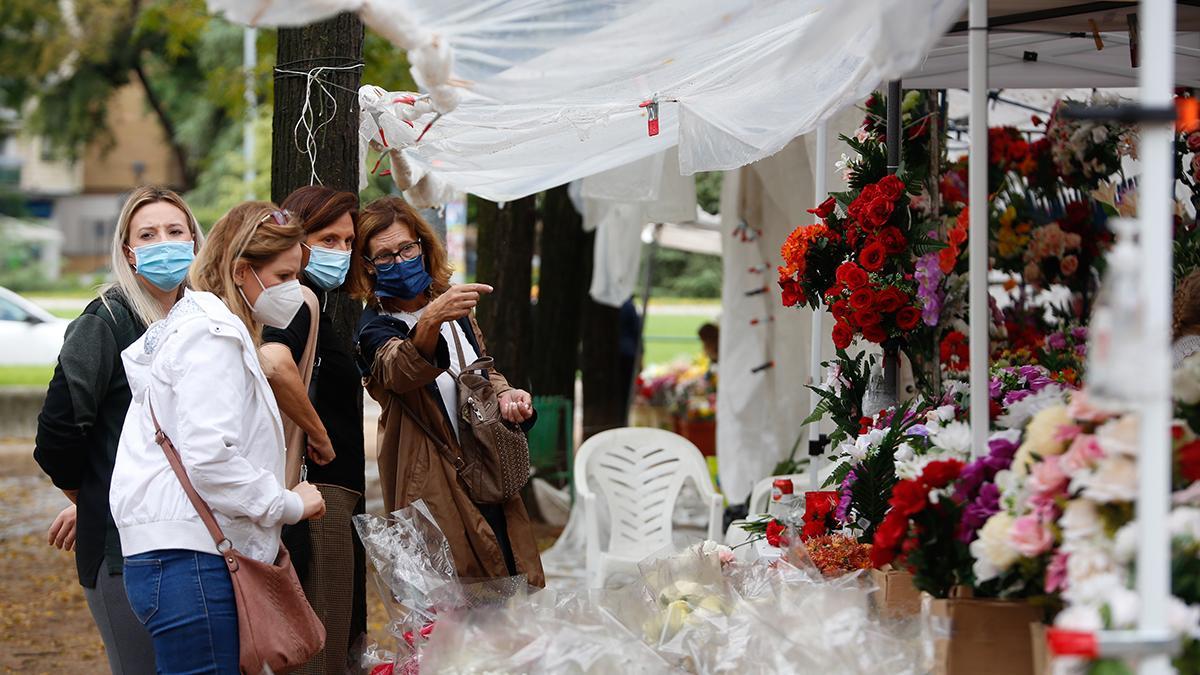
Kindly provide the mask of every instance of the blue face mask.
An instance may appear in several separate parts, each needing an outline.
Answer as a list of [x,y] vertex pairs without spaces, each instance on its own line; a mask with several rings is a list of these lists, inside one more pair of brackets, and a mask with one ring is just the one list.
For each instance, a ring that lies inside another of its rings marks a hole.
[[135,258],[136,273],[164,292],[173,290],[179,287],[186,275],[195,255],[193,242],[167,241],[132,248]]
[[341,285],[344,281],[349,268],[351,255],[350,251],[342,251],[320,247],[313,247],[309,246],[310,258],[304,272],[314,284],[323,290],[331,290]]
[[411,260],[404,261],[385,266],[376,266],[376,272],[375,293],[378,297],[410,300],[422,293],[432,285],[433,279],[426,270],[423,261],[423,256],[419,256]]

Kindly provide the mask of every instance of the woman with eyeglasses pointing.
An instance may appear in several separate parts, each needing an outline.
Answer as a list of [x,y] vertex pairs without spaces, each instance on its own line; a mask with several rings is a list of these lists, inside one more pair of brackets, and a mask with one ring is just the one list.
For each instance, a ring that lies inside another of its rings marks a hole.
[[[481,331],[471,314],[481,296],[493,290],[486,284],[450,285],[451,272],[444,246],[431,227],[401,198],[384,197],[362,209],[354,252],[367,263],[355,280],[355,293],[367,303],[358,332],[358,360],[368,393],[382,406],[378,435],[378,462],[386,510],[390,512],[422,499],[447,537],[459,577],[479,579],[523,575],[532,586],[544,586],[544,576],[528,513],[518,493],[500,504],[474,503],[457,472],[455,458],[461,458],[460,435],[473,433],[460,419],[457,375],[486,351]],[[493,369],[488,372],[504,421],[528,429],[536,418],[530,393],[511,387],[504,377]]]

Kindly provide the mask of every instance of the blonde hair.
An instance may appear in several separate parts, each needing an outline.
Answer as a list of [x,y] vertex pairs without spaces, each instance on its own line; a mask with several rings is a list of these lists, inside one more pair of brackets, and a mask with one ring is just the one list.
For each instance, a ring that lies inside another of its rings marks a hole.
[[398,221],[409,228],[422,245],[422,255],[426,270],[434,280],[429,290],[430,297],[436,297],[448,290],[453,271],[444,245],[434,229],[419,214],[416,210],[400,197],[381,197],[366,205],[358,214],[358,229],[353,246],[354,256],[361,264],[351,267],[349,278],[349,288],[352,296],[374,305],[379,304],[374,292],[374,280],[368,272],[364,261],[369,255],[371,239]]
[[1177,283],[1173,299],[1173,314],[1172,318],[1173,340],[1189,334],[1200,334],[1200,268],[1193,271]]
[[279,209],[274,203],[262,201],[250,201],[235,206],[215,223],[208,237],[208,242],[191,268],[190,277],[192,288],[212,293],[222,299],[228,308],[243,321],[256,344],[261,341],[261,326],[253,319],[252,310],[235,282],[234,273],[238,263],[243,261],[252,267],[260,267],[270,262],[277,256],[300,244],[304,239],[305,233],[295,219],[290,216],[285,224],[280,225],[270,216]]
[[[132,191],[122,207],[112,241],[110,256],[114,281],[99,288],[100,299],[111,313],[112,309],[106,296],[110,290],[116,289],[123,295],[128,305],[145,327],[164,318],[165,314],[162,307],[137,278],[134,268],[128,261],[125,251],[129,237],[132,218],[144,206],[155,203],[166,202],[180,209],[185,215],[194,243],[194,250],[198,253],[202,248],[204,240],[203,234],[195,217],[185,201],[173,190],[155,186],[141,186]],[[187,280],[179,289],[180,294]]]

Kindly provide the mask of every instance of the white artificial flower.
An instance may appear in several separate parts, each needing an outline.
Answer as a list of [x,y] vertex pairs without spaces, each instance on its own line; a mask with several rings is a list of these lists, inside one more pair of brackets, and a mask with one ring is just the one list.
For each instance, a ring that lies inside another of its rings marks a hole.
[[1091,134],[1093,142],[1098,144],[1106,141],[1108,137],[1108,131],[1106,127],[1102,125],[1098,125],[1092,130]]
[[1093,471],[1082,473],[1071,481],[1071,489],[1081,488],[1083,496],[1100,503],[1121,502],[1131,502],[1135,500],[1138,492],[1137,469],[1136,461],[1126,456],[1110,456],[1102,459]]
[[1089,540],[1103,533],[1103,529],[1098,512],[1094,503],[1084,499],[1075,499],[1068,502],[1059,521],[1064,541],[1068,542]]
[[1123,586],[1110,589],[1107,602],[1114,627],[1122,628],[1136,626],[1140,601],[1136,592]]
[[[1112,577],[1120,581],[1121,568],[1110,551],[1099,545],[1072,546],[1067,559],[1067,571],[1068,585],[1063,597],[1073,603],[1096,601],[1099,597],[1097,588],[1105,588],[1113,583],[1108,577]],[[1098,582],[1092,580],[1100,578]]]
[[1200,504],[1200,481],[1197,481],[1188,487],[1173,494],[1172,497],[1172,503],[1178,505],[1193,505]]
[[1102,449],[1109,455],[1117,454],[1129,456],[1136,456],[1138,447],[1138,418],[1134,415],[1125,415],[1111,420],[1105,423],[1098,428],[1095,435]]
[[846,453],[847,455],[857,462],[862,462],[866,457],[869,449],[867,446],[856,443],[854,444],[847,444],[848,446]]
[[954,420],[956,415],[954,405],[945,405],[939,407],[932,411],[937,422],[950,422]]
[[1087,604],[1075,604],[1066,608],[1055,617],[1054,623],[1056,627],[1077,631],[1092,632],[1104,629],[1103,619],[1098,606]]
[[1190,405],[1200,403],[1200,353],[1195,353],[1183,360],[1173,375],[1173,396],[1182,402]]
[[898,480],[915,480],[919,479],[925,468],[929,463],[938,457],[935,455],[927,454],[913,457],[905,461],[897,461],[895,465],[895,474]]
[[933,445],[954,454],[965,455],[969,453],[971,446],[971,431],[969,426],[966,422],[958,421],[950,421],[929,436]]
[[1200,508],[1190,507],[1178,507],[1171,510],[1168,517],[1167,526],[1172,537],[1187,539],[1193,541],[1200,541]]
[[977,581],[981,583],[997,577],[1019,559],[1020,555],[1009,543],[1009,535],[1014,519],[1007,513],[1002,511],[990,517],[979,531],[978,536],[969,546],[970,552],[974,559],[973,568]]
[[894,454],[895,460],[897,462],[906,462],[912,460],[915,455],[915,453],[911,445],[906,442],[902,442],[897,448]]
[[1128,565],[1134,561],[1138,546],[1138,534],[1136,521],[1132,521],[1119,528],[1114,537],[1114,556],[1120,563]]
[[1005,413],[998,418],[996,422],[1001,429],[1023,429],[1029,421],[1038,413],[1048,408],[1062,404],[1066,401],[1065,389],[1055,384],[1047,386],[1042,390],[1008,406]]
[[1200,605],[1188,605],[1178,598],[1171,595],[1168,600],[1167,618],[1169,628],[1173,631],[1187,636],[1193,639],[1200,639]]

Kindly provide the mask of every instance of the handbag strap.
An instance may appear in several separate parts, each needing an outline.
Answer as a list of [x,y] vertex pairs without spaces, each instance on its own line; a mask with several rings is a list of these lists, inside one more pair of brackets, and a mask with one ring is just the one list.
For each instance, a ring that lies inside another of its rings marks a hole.
[[[459,333],[462,328],[456,320],[450,323],[450,329],[457,353],[460,369],[459,374],[468,370],[465,361],[465,357],[460,338]],[[488,368],[479,368],[479,370],[486,371]]]
[[155,431],[155,442],[162,448],[168,462],[178,478],[185,492],[213,539],[218,551],[223,554],[232,549],[232,543],[223,533],[207,503],[200,496],[189,479],[178,452],[173,443],[160,426],[147,391],[147,401]]
[[450,460],[456,471],[461,471],[465,466],[465,462],[461,456],[457,456],[452,453],[448,444],[436,435],[432,430],[411,408],[403,399],[399,394],[394,397],[400,405],[402,409],[435,445],[440,453]]

